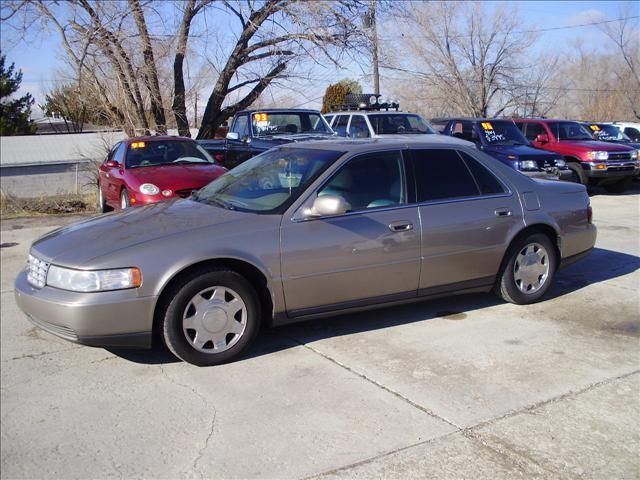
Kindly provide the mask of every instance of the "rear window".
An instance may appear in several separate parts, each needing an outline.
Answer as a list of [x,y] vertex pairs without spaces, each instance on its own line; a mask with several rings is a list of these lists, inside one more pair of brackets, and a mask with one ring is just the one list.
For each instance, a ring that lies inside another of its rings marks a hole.
[[193,141],[183,140],[142,140],[131,142],[127,148],[125,164],[127,168],[134,168],[172,164],[203,163],[214,163],[213,158],[199,145]]

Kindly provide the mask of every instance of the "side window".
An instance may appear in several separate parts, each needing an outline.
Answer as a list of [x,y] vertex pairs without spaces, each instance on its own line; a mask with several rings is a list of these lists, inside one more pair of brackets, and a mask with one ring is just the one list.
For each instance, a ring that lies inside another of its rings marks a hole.
[[107,161],[113,160],[115,153],[116,149],[120,146],[120,142],[113,147],[111,149],[103,162],[103,164],[109,162]]
[[249,132],[248,115],[240,115],[236,120],[231,131],[239,134],[240,139],[245,138],[249,136]]
[[122,165],[124,164],[126,149],[124,142],[121,142],[120,144],[116,146],[115,150],[113,153],[112,159],[114,160]]
[[630,127],[628,127],[624,129],[624,133],[632,139],[632,141],[636,142],[640,141],[640,131],[637,129]]
[[349,118],[349,115],[337,115],[333,126],[333,130],[340,136],[347,136],[347,126]]
[[326,121],[330,126],[333,120],[334,116],[335,115],[324,115],[324,117]]
[[351,211],[359,211],[369,209],[407,204],[407,198],[402,158],[400,151],[391,151],[360,156],[350,161],[338,171],[320,191],[317,195],[340,195],[351,205]]
[[486,195],[499,194],[507,192],[504,187],[490,171],[479,162],[466,153],[458,151],[458,153],[463,157],[472,174],[475,179],[482,195]]
[[546,130],[545,130],[544,126],[538,123],[526,123],[526,132],[525,137],[530,141],[535,141],[539,134],[546,134]]
[[455,150],[438,149],[430,150],[411,150],[411,156],[413,161],[417,192],[417,198],[418,202],[476,196],[480,193],[475,181],[465,163]]
[[370,137],[369,129],[364,116],[362,115],[353,115],[351,118],[351,122],[349,128],[349,136],[357,138],[365,138]]
[[469,141],[477,142],[478,138],[475,132],[472,122],[464,121],[456,121],[453,130],[453,136],[459,138]]

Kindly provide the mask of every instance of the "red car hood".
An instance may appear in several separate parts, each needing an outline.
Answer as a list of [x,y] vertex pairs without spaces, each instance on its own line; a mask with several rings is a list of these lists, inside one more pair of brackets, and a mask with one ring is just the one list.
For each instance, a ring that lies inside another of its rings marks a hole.
[[632,150],[632,148],[627,146],[605,142],[585,140],[563,140],[559,143],[570,145],[582,149],[592,151],[624,152]]
[[198,188],[202,187],[223,174],[227,171],[224,167],[212,164],[186,164],[164,165],[152,167],[151,166],[128,169],[126,173],[141,183],[151,183],[157,186],[161,189],[168,189],[179,190],[185,188]]

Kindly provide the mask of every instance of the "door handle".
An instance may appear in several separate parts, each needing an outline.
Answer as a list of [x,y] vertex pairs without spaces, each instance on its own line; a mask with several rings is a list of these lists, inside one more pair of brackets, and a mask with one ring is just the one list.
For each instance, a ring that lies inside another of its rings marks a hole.
[[413,229],[413,225],[411,222],[407,221],[396,221],[398,222],[393,222],[389,224],[389,228],[392,232],[396,232],[409,231]]
[[494,212],[497,217],[508,217],[512,215],[512,211],[510,209],[506,208],[498,208],[500,209],[496,209]]

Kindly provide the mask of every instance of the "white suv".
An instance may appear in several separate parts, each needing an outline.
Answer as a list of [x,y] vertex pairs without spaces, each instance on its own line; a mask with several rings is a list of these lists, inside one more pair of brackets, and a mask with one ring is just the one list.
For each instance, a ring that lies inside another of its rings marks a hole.
[[393,136],[402,136],[432,134],[436,133],[434,129],[420,116],[416,114],[398,111],[387,111],[367,109],[368,110],[357,110],[333,112],[323,115],[332,128],[339,136],[355,138],[375,138]]
[[640,123],[634,122],[608,122],[617,127],[625,134],[630,138],[632,142],[636,143],[640,142]]

